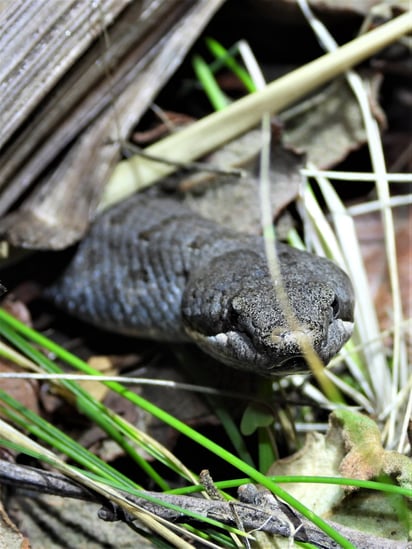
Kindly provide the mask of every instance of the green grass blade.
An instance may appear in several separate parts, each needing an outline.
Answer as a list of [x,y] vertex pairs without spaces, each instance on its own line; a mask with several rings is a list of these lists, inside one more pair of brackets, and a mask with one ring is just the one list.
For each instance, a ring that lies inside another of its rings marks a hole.
[[[125,424],[115,418],[118,417],[73,381],[65,380],[60,380],[60,384],[66,389],[75,397],[77,406],[79,410],[102,428],[112,439],[116,441],[123,450],[164,490],[169,488],[168,484],[155,470],[133,447],[127,440],[122,427]],[[54,373],[63,373],[62,369],[46,357],[37,349],[31,346],[18,334],[13,332],[8,326],[1,323],[1,330],[4,336],[8,338],[18,348],[29,356],[31,360],[41,365],[47,372]]]
[[199,56],[197,55],[193,57],[192,63],[194,71],[215,111],[223,110],[229,103],[229,101],[218,85],[215,78],[205,61]]
[[214,56],[231,70],[239,79],[243,83],[246,88],[248,92],[252,93],[256,91],[256,87],[252,79],[248,73],[236,60],[231,53],[218,42],[214,39],[210,38],[206,38],[206,44],[209,49]]

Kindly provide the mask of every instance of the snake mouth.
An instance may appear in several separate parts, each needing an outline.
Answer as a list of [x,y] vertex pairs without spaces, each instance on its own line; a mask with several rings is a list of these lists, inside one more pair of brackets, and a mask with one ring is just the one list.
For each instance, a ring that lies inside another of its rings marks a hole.
[[303,354],[297,354],[292,356],[286,357],[282,360],[276,363],[273,367],[273,371],[269,371],[268,374],[273,377],[276,376],[289,375],[293,374],[306,373],[310,370],[310,368],[307,363]]
[[302,354],[298,353],[288,354],[287,356],[261,349],[257,349],[256,345],[248,335],[243,332],[237,331],[222,332],[212,335],[205,335],[187,328],[185,329],[188,333],[202,350],[220,362],[224,363],[225,365],[246,371],[250,371],[266,377],[271,377],[290,374],[308,372],[309,368]]
[[350,338],[352,336],[354,325],[353,321],[337,319],[335,320],[328,326],[327,337],[324,344],[318,353],[325,365],[330,361]]
[[[287,332],[282,339],[283,350],[281,352],[278,346],[264,346],[256,344],[246,333],[239,331],[220,332],[216,334],[205,335],[190,328],[185,328],[189,336],[208,354],[217,360],[229,366],[271,377],[299,373],[307,373],[311,370],[305,357],[305,345],[309,345],[319,357],[325,365],[341,348],[350,337],[353,330],[353,322],[339,320],[335,320],[328,326],[327,335],[321,346],[314,344],[313,334],[302,331]],[[307,343],[302,345],[302,339]]]
[[267,356],[262,365],[262,355],[257,351],[251,338],[245,333],[236,331],[220,332],[216,334],[206,335],[187,327],[185,329],[188,334],[202,350],[220,362],[235,368],[262,374],[267,375],[268,369]]

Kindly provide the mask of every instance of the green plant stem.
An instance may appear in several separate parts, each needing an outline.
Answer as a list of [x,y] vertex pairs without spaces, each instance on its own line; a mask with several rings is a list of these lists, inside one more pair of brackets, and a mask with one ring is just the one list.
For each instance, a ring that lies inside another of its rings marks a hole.
[[[231,52],[226,49],[218,42],[214,39],[210,38],[206,38],[206,43],[208,47],[211,52],[216,58],[219,61],[224,65],[225,65],[236,75],[246,88],[248,92],[252,93],[256,91],[256,87],[252,79],[248,73],[234,58]],[[212,72],[214,67],[211,67]]]
[[224,109],[229,103],[228,99],[221,90],[208,66],[200,56],[197,55],[193,57],[192,64],[194,71],[213,107],[217,111]]
[[[291,483],[326,484],[349,486],[354,486],[359,488],[385,492],[412,498],[412,490],[399,486],[387,483],[348,478],[336,477],[309,476],[301,475],[287,475],[285,476],[270,476],[269,478],[274,482],[282,484]],[[251,482],[252,478],[241,478],[215,482],[216,487],[222,490],[238,487]],[[200,491],[201,487],[193,485],[172,490],[167,493],[182,495]]]

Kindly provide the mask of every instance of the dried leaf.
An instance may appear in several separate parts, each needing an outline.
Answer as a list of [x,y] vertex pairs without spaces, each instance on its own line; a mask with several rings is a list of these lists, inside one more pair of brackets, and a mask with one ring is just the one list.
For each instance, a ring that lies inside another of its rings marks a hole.
[[382,473],[394,477],[400,485],[411,490],[412,498],[412,459],[402,454],[384,449],[381,442],[381,433],[376,423],[365,415],[341,409],[332,413],[330,417],[332,428],[334,427],[342,430],[342,435],[347,453],[340,467],[342,475],[351,478],[367,480],[379,478]]
[[[280,115],[280,119],[284,122],[284,143],[307,154],[308,160],[317,166],[326,169],[340,162],[352,151],[357,149],[366,142],[366,135],[363,120],[357,100],[344,79],[340,79],[310,98],[288,111]],[[375,77],[368,77],[366,82],[374,96],[374,105],[378,110],[378,103],[376,97],[378,86]],[[385,120],[384,113],[380,111],[381,120]]]
[[[24,406],[37,414],[40,412],[38,402],[39,395],[38,382],[34,380],[18,379],[10,379],[0,379],[0,389],[7,393]],[[24,370],[9,362],[4,360],[0,361],[0,372],[3,373],[24,372]]]
[[[185,194],[185,201],[190,208],[198,212],[203,216],[213,220],[222,225],[251,234],[261,234],[261,214],[259,200],[259,189],[258,162],[253,160],[260,150],[261,144],[261,130],[254,130],[233,141],[208,158],[209,163],[222,169],[227,170],[241,167],[249,163],[249,169],[243,172],[242,177],[230,176],[217,177],[212,174],[197,174],[189,180],[185,178],[179,187],[184,188],[193,186],[194,182],[201,183],[196,190]],[[273,219],[277,217],[297,196],[302,178],[299,170],[302,166],[303,157],[277,144],[272,147],[270,175],[270,188]]]
[[[367,214],[355,216],[356,229],[358,233],[366,269],[380,324],[381,330],[390,330],[393,325],[393,317],[392,312],[393,308],[389,277],[388,275],[382,218],[380,211]],[[412,263],[412,236],[411,232],[412,214],[412,207],[399,207],[393,210],[397,251],[397,260],[402,304],[405,318],[412,318],[412,295],[410,289],[412,285],[412,272],[410,267]]]
[[[268,471],[268,475],[298,475],[321,476],[339,476],[339,466],[344,456],[344,449],[343,442],[335,431],[329,431],[327,436],[314,432],[307,435],[305,444],[301,450],[289,457],[281,459],[274,463]],[[331,484],[317,484],[315,490],[313,484],[304,483],[294,484],[287,483],[284,488],[319,515],[325,515],[344,498],[344,487]]]
[[[334,411],[330,416],[330,426],[326,436],[316,433],[308,434],[304,447],[293,455],[275,462],[268,471],[269,475],[341,476],[355,479],[372,480],[386,474],[397,480],[399,485],[412,490],[412,461],[407,457],[396,452],[384,450],[381,443],[381,434],[376,423],[365,415],[343,409]],[[350,510],[351,500],[345,498],[345,493],[352,492],[355,488],[328,484],[317,484],[315,491],[313,485],[305,483],[289,484],[283,486],[300,501],[317,513],[323,515],[332,513],[333,509],[338,503]],[[369,513],[373,515],[373,508]],[[385,499],[384,493],[381,498]]]
[[[114,367],[114,366],[109,357],[103,356],[92,356],[87,361],[90,366],[97,370],[103,375],[118,375],[118,371]],[[109,391],[109,388],[101,382],[91,380],[89,381],[79,381],[78,384],[85,390],[89,393],[97,400],[101,403]]]

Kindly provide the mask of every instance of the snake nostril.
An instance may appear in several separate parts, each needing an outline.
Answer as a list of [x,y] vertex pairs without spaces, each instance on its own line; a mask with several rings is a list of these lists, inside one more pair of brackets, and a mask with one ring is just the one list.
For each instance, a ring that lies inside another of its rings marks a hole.
[[331,304],[332,311],[333,315],[333,319],[337,319],[339,315],[340,311],[340,303],[338,298],[335,294],[335,296]]

